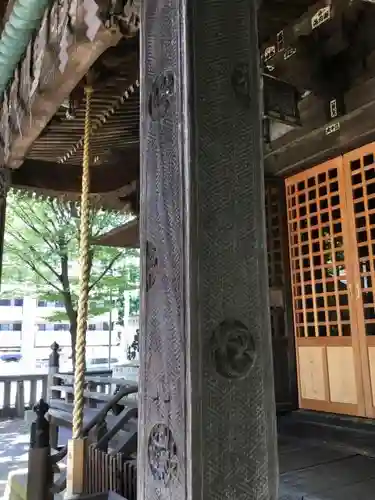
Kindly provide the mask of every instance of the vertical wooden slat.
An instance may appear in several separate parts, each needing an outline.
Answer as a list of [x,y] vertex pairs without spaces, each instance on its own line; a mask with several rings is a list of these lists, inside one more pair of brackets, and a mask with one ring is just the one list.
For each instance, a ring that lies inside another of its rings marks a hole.
[[94,448],[91,444],[90,459],[90,479],[91,477],[90,484],[90,493],[95,493],[96,491],[95,474],[96,476],[95,459],[94,452]]
[[116,471],[117,471],[116,476],[116,490],[120,495],[121,493],[121,489],[123,473],[122,467],[123,462],[120,454],[117,454],[117,458]]
[[[87,384],[87,390],[94,393],[97,387],[96,383],[89,381]],[[89,398],[87,402],[89,408],[96,408],[97,406],[97,401],[93,399]]]
[[3,407],[3,414],[4,416],[8,416],[10,414],[11,410],[11,382],[7,380],[4,382],[4,386],[3,388],[4,392]]
[[30,382],[30,390],[29,405],[31,408],[36,404],[37,400],[37,381],[36,379],[32,379]]
[[112,487],[113,491],[117,491],[117,482],[116,478],[117,468],[117,455],[115,455],[114,457],[113,455],[112,470]]
[[130,497],[133,497],[134,494],[133,489],[133,483],[132,479],[131,470],[129,466],[129,462],[126,462],[124,465],[124,472],[126,480],[125,482],[126,488],[124,492],[125,493]]
[[110,487],[111,482],[111,478],[112,470],[111,472],[112,464],[112,457],[107,452],[105,455],[107,459],[107,478],[106,491],[110,491],[111,489],[111,485]]
[[95,449],[95,467],[96,471],[97,487],[97,492],[101,492],[102,491],[102,487],[101,468],[100,451],[97,449]]
[[131,479],[131,495],[133,499],[134,500],[136,500],[137,496],[136,486],[136,470],[134,466],[130,466],[129,464],[129,475]]
[[91,445],[89,449],[89,469],[88,473],[89,477],[88,482],[88,493],[90,494],[94,493],[95,489],[94,488],[94,480],[95,470],[94,466],[93,445]]
[[24,383],[23,381],[17,381],[16,403],[16,413],[17,417],[23,418],[24,416],[25,404]]
[[101,453],[102,462],[102,466],[103,486],[103,490],[101,491],[108,491],[108,486],[107,482],[108,476],[108,456],[107,454]]
[[96,492],[100,492],[100,471],[99,454],[98,449],[94,448],[93,458],[94,464],[95,477],[94,478],[94,491]]
[[108,466],[108,454],[102,452],[101,454],[102,458],[102,465],[103,485],[103,490],[101,491],[108,491],[108,471],[109,473]]
[[47,401],[48,393],[48,377],[46,376],[47,377],[43,377],[41,381],[41,397],[46,401]]
[[109,483],[108,485],[109,491],[114,491],[113,477],[114,459],[115,457],[110,456],[109,465]]
[[84,470],[83,492],[85,494],[87,494],[89,481],[89,471],[90,451],[90,442],[87,447],[85,459]]

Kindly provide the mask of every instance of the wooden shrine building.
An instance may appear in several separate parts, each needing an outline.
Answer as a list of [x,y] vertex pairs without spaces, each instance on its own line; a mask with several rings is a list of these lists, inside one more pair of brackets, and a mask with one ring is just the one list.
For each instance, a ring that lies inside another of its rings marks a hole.
[[[109,209],[130,210],[140,219],[103,237],[101,244],[137,246],[140,238],[142,267],[142,351],[139,458],[139,498],[219,498],[223,497],[276,499],[277,468],[274,393],[279,410],[306,409],[375,419],[375,29],[375,3],[362,0],[262,0],[259,4],[245,0],[82,0],[28,1],[36,6],[29,13],[20,0],[2,5],[3,29],[0,39],[0,140],[2,212],[0,226],[4,224],[6,192],[9,186],[42,196],[80,199],[85,110],[84,85],[92,85],[91,201]],[[169,461],[161,468],[153,442],[162,440]]]

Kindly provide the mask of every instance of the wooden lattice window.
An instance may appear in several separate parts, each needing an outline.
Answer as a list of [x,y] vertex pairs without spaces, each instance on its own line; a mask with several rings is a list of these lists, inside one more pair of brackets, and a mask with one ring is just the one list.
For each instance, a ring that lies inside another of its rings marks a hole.
[[358,257],[358,262],[361,287],[361,291],[358,290],[356,294],[357,298],[362,294],[363,309],[365,329],[366,335],[375,335],[375,314],[374,303],[375,292],[374,288],[375,282],[375,264],[374,260],[375,256],[375,162],[373,153],[366,153],[349,162],[351,179],[353,206]]
[[[271,292],[279,293],[283,298],[285,294],[285,270],[283,248],[283,226],[285,223],[283,219],[283,207],[284,199],[279,182],[266,181],[265,199],[266,207],[266,220],[267,240],[268,262],[269,285]],[[285,308],[283,305],[279,307],[271,307],[271,329],[273,338],[285,337],[287,334],[285,326]]]
[[282,252],[282,229],[283,225],[282,214],[282,201],[280,186],[267,183],[266,186],[266,217],[267,239],[268,262],[269,280],[269,287],[282,287],[284,284],[284,268]]
[[342,207],[339,191],[339,172],[337,167],[323,165],[287,180],[287,199],[288,225],[295,324],[297,337],[331,337],[351,335],[348,289],[344,250],[342,219]]

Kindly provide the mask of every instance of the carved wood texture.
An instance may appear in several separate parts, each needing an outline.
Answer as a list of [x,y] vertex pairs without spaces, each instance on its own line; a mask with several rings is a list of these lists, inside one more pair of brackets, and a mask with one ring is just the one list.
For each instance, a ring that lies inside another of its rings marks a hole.
[[[3,97],[0,122],[0,146],[3,151],[1,159],[2,164],[6,164],[13,138],[22,134],[22,121],[29,116],[32,121],[32,105],[37,95],[53,85],[54,79],[59,72],[63,74],[69,58],[68,51],[72,44],[76,42],[77,36],[84,39],[81,33],[86,30],[85,37],[91,39],[95,30],[99,29],[101,22],[96,11],[88,14],[77,0],[56,0],[44,14],[40,27],[26,49],[24,57],[16,67],[13,78],[8,87]],[[92,0],[92,4],[97,4]]]
[[265,242],[264,185],[261,148],[259,69],[255,2],[246,0],[145,0],[142,19],[141,90],[141,246],[143,279],[142,308],[141,386],[140,390],[139,497],[146,500],[202,498],[206,500],[224,498],[271,500],[277,499],[277,462],[266,248]]

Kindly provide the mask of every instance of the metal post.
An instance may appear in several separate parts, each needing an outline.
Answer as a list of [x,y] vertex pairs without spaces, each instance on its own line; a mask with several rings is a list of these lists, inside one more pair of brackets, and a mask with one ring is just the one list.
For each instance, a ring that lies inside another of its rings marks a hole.
[[45,417],[50,407],[42,398],[34,408],[36,415],[36,419],[31,426],[30,445],[28,463],[27,494],[27,500],[53,500],[53,496],[51,489],[53,482],[53,471],[51,457],[49,437],[49,422]]
[[142,3],[141,78],[141,255],[142,265],[140,402],[138,484],[139,499],[214,500],[220,498],[255,500],[276,500],[278,478],[275,412],[265,229],[264,175],[262,154],[261,87],[256,0],[146,0]]
[[11,177],[9,169],[0,167],[0,290],[1,290],[3,254],[4,246],[5,221],[6,215],[6,203],[8,190],[10,185]]

